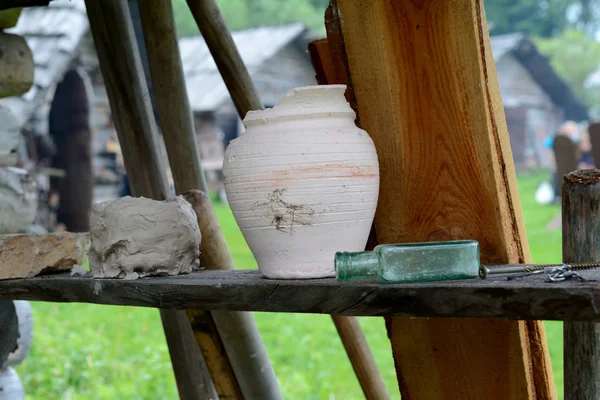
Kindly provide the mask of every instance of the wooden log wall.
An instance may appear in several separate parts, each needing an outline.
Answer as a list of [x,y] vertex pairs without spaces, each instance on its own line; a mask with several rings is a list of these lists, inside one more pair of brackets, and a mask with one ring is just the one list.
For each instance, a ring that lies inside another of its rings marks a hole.
[[[375,220],[378,243],[393,243],[474,238],[480,242],[482,263],[528,262],[529,253],[516,185],[516,178],[491,49],[482,0],[412,0],[393,2],[382,0],[338,0],[333,2],[353,88],[361,126],[373,137],[379,155],[381,179],[380,198]],[[539,322],[509,322],[494,320],[415,319],[387,318],[402,399],[556,399],[543,325]]]

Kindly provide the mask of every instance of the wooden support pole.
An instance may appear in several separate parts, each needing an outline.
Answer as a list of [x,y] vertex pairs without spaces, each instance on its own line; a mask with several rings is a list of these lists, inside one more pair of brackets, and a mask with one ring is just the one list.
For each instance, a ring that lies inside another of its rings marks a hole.
[[[153,2],[138,2],[157,107],[177,194],[196,189],[207,190],[196,142],[191,109],[188,101],[176,34],[171,0],[162,0]],[[187,310],[198,341],[220,396],[274,399],[282,398],[279,386],[252,314],[243,312],[221,311]],[[234,264],[210,200],[196,191],[196,198],[205,200],[194,204],[199,217],[202,236],[201,264],[211,269],[234,269]],[[211,316],[217,329],[207,329]],[[222,346],[218,343],[219,335]],[[236,377],[231,376],[231,369]]]
[[[482,263],[523,263],[530,259],[519,202],[515,173],[491,49],[482,0],[458,0],[436,1],[337,0],[333,1],[362,128],[370,134],[378,151],[381,178],[380,195],[375,224],[378,244],[459,239],[475,239],[480,242]],[[556,399],[543,324],[492,320],[418,319],[388,318],[387,323],[402,397],[406,399]]]
[[[152,113],[138,49],[126,0],[86,0],[87,13],[115,123],[116,128],[122,150],[130,186],[133,194],[159,200],[167,198],[169,194],[165,170],[158,151],[156,126]],[[190,324],[185,311],[169,311],[161,310],[160,314],[168,344],[179,393],[181,399],[192,399],[209,398],[213,395],[207,370],[191,330]]]
[[[563,262],[575,262],[600,261],[600,170],[578,170],[564,176],[562,198]],[[600,324],[592,322],[564,322],[564,400],[600,399]]]
[[264,108],[250,75],[239,54],[232,37],[226,25],[223,17],[215,0],[187,0],[188,5],[226,85],[241,119],[243,119],[249,110],[260,110]]
[[[331,316],[356,374],[366,399],[389,399],[390,397],[382,377],[376,364],[358,320],[354,317],[345,317],[337,315]],[[334,57],[327,39],[310,42],[308,50],[310,58],[316,73],[316,79],[319,84],[347,84],[347,74],[342,60]],[[351,91],[347,91],[346,97],[350,97],[350,103],[354,102]]]

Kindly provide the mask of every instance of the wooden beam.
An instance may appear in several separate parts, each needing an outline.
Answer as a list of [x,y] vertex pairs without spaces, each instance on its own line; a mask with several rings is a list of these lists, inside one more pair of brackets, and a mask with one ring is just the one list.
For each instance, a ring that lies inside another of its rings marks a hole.
[[[580,170],[565,175],[562,192],[563,250],[563,261],[567,263],[572,262],[579,262],[600,261],[600,170]],[[589,399],[600,399],[600,324],[593,322],[565,322],[564,327],[564,400]]]
[[[389,399],[390,397],[382,377],[371,352],[359,322],[356,318],[332,315],[333,321],[356,374],[366,399]],[[308,50],[312,65],[316,73],[316,79],[319,84],[347,84],[345,66],[340,58],[334,58],[327,39],[323,39],[309,43]],[[350,92],[346,96],[353,96]]]
[[249,110],[260,110],[264,108],[250,75],[237,49],[218,6],[214,0],[187,0],[188,6],[209,49],[232,98],[241,119],[243,119]]
[[[293,280],[275,280],[263,278],[258,271],[201,271],[186,275],[171,277],[151,277],[134,280],[100,279],[72,276],[64,273],[30,278],[0,281],[0,300],[21,300],[59,302],[75,302],[175,309],[197,309],[328,314],[350,316],[391,316],[449,318],[493,318],[502,319],[600,321],[600,311],[598,282],[567,281],[560,283],[548,283],[540,274],[519,280],[509,280],[500,276],[493,276],[485,280],[475,279],[458,281],[400,284],[380,284],[372,282],[338,282],[333,279]],[[583,277],[600,281],[600,271],[581,271]]]
[[[483,8],[482,0],[415,1],[355,0],[338,0],[333,2],[341,29],[361,125],[372,137],[378,151],[381,179],[380,196],[375,221],[378,243],[391,243],[459,239],[478,239],[481,244],[482,261],[490,263],[527,262],[529,254],[520,207],[511,152]],[[542,324],[490,320],[394,319],[387,320],[402,397],[408,399],[431,398],[462,399],[556,399]]]
[[[90,27],[98,55],[99,61],[123,155],[130,187],[134,195],[161,200],[169,197],[169,190],[164,166],[159,154],[157,143],[158,138],[156,125],[153,115],[131,19],[126,0],[107,0],[100,2],[93,0],[86,0],[87,15],[90,21]],[[166,335],[180,398],[185,399],[207,398],[213,394],[208,385],[199,385],[198,381],[207,382],[207,378],[191,375],[204,365],[199,352],[186,314],[182,311],[161,311],[161,318]],[[204,375],[208,377],[208,371],[202,370]]]
[[[186,92],[184,75],[179,50],[171,0],[161,0],[153,2],[139,2],[139,9],[151,76],[155,93],[155,98],[176,190],[178,194],[195,189],[207,190],[197,145],[191,110]],[[215,311],[209,314],[201,310],[188,310],[193,327],[203,327],[210,323],[211,316],[217,329],[203,330],[195,332],[220,396],[277,399],[283,397],[253,316],[247,313]],[[197,191],[197,203],[193,203],[199,218],[203,238],[201,262],[203,266],[225,269],[234,269],[234,264],[210,200]],[[233,370],[235,376],[224,372]],[[215,342],[219,338],[222,344]],[[209,249],[207,243],[212,245]]]

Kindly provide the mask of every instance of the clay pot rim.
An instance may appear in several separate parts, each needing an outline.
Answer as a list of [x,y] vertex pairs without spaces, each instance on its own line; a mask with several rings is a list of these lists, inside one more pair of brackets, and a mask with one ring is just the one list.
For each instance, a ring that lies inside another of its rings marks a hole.
[[[329,85],[312,85],[293,88],[273,107],[262,110],[253,110],[248,112],[242,122],[247,126],[263,124],[268,120],[278,120],[304,116],[317,117],[321,115],[342,117],[347,116],[355,117],[355,113],[346,100],[344,95],[347,87],[345,84],[333,84]],[[314,103],[315,107],[308,108],[304,107],[297,107],[294,110],[294,105],[301,104],[297,99],[307,92],[318,93],[328,93],[328,96],[315,96]],[[325,102],[319,102],[323,99],[339,101],[339,103],[325,106]],[[317,107],[322,104],[322,108]]]

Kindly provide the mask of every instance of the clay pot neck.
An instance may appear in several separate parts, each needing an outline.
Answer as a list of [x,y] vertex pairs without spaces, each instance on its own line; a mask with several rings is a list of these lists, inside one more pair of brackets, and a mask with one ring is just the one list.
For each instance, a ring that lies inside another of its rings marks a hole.
[[355,113],[346,100],[344,96],[346,85],[321,85],[317,86],[309,86],[296,88],[292,90],[272,108],[258,111],[250,111],[243,120],[245,126],[264,124],[272,120],[286,120],[312,118],[327,117],[326,116],[355,118]]

